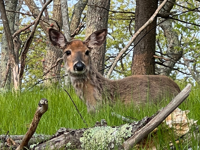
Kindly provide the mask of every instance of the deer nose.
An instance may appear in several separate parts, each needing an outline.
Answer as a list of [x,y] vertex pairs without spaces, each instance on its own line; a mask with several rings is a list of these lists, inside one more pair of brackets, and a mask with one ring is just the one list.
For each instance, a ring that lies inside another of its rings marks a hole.
[[77,71],[83,71],[85,66],[81,61],[78,61],[74,66],[74,70]]

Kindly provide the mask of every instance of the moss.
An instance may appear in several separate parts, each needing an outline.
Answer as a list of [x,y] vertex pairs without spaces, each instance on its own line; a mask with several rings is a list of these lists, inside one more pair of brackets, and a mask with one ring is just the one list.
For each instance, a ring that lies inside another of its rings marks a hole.
[[101,150],[110,149],[114,149],[117,145],[117,147],[121,145],[125,138],[127,138],[131,136],[132,126],[127,124],[124,125],[120,127],[113,128],[109,126],[104,126],[96,127],[88,129],[84,132],[83,137],[80,138],[81,143],[82,143],[81,147],[84,149],[88,150],[89,149]]

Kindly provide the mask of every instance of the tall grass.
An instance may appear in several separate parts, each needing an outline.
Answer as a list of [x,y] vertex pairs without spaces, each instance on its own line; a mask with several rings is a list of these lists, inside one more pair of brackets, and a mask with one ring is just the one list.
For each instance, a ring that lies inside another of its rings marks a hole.
[[[10,134],[25,134],[29,125],[31,122],[35,112],[38,103],[41,98],[45,98],[48,100],[49,108],[42,118],[36,131],[37,134],[47,134],[51,135],[55,133],[58,129],[62,127],[78,129],[79,128],[85,128],[87,127],[77,112],[72,102],[67,94],[60,88],[51,88],[47,89],[34,89],[33,91],[23,92],[19,94],[9,93],[0,94],[0,134],[6,134],[8,130]],[[101,108],[95,113],[87,113],[87,109],[85,103],[80,100],[72,89],[67,89],[75,103],[88,125],[88,127],[94,126],[96,122],[102,120],[100,119],[105,119],[110,126],[114,126],[124,124],[125,122],[111,115],[111,111],[131,119],[139,120],[146,116],[150,116],[157,112],[161,108],[165,106],[171,100],[168,100],[157,105],[148,105],[140,107],[136,107],[132,104],[133,105],[126,106],[118,102],[114,106],[105,105]],[[183,110],[190,110],[189,117],[199,121],[200,115],[200,87],[193,87],[189,97],[179,108]],[[176,141],[172,138],[173,131],[165,133],[160,129],[154,141],[159,143],[162,146],[167,146],[166,141],[167,137],[171,139],[171,141]],[[194,145],[198,146],[198,141],[194,139]],[[155,135],[151,135],[150,140],[153,136]],[[165,135],[165,138],[162,136]]]

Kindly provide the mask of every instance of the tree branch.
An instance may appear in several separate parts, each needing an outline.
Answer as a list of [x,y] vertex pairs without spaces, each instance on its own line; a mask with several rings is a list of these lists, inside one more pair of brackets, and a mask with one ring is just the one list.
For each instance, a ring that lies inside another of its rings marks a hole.
[[41,99],[39,103],[33,119],[31,125],[30,123],[30,127],[22,140],[21,145],[20,143],[20,147],[19,145],[16,150],[20,150],[24,148],[24,147],[28,145],[28,143],[32,136],[35,132],[39,123],[40,120],[42,116],[48,109],[48,101],[45,99]]
[[147,22],[137,31],[128,43],[120,52],[115,59],[110,69],[109,70],[107,75],[105,76],[108,78],[109,78],[112,72],[118,61],[123,54],[123,53],[127,51],[127,50],[133,42],[138,35],[152,22],[153,22],[154,19],[157,15],[160,10],[164,5],[167,1],[168,0],[164,0],[161,4],[157,9],[155,12]]
[[16,31],[12,36],[13,38],[22,32],[26,30],[31,27],[31,26],[35,24],[35,21],[33,21],[33,22],[23,28]]
[[45,3],[41,11],[35,21],[35,24],[31,33],[30,33],[29,37],[26,42],[22,51],[21,62],[20,74],[18,75],[20,75],[20,79],[22,79],[24,71],[25,65],[25,63],[26,55],[33,39],[34,35],[36,29],[38,24],[39,24],[39,21],[42,16],[44,10],[46,9],[47,5],[48,5],[50,4],[52,0],[49,0],[49,1]]
[[171,102],[161,111],[152,119],[143,127],[133,135],[133,136],[123,143],[123,146],[125,150],[129,150],[136,144],[149,134],[152,131],[171,113],[188,97],[191,90],[191,84],[188,84]]
[[88,1],[89,0],[80,0],[74,5],[74,9],[72,15],[70,26],[70,33],[73,33],[77,28],[79,26],[82,13]]
[[43,77],[47,74],[54,68],[58,65],[59,61],[63,60],[63,56],[62,58],[58,58],[55,64],[51,66],[51,68],[43,74]]

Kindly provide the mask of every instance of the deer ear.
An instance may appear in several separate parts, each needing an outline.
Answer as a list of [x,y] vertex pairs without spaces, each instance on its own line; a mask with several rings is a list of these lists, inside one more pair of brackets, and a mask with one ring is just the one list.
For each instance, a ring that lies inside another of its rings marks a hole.
[[67,43],[65,36],[60,32],[56,30],[51,28],[50,30],[49,28],[49,38],[51,42],[54,46],[59,46],[60,48],[64,48]]
[[101,29],[103,30],[99,30],[92,33],[85,41],[87,43],[88,47],[94,48],[95,47],[101,46],[105,40],[106,38],[107,33],[107,29]]

